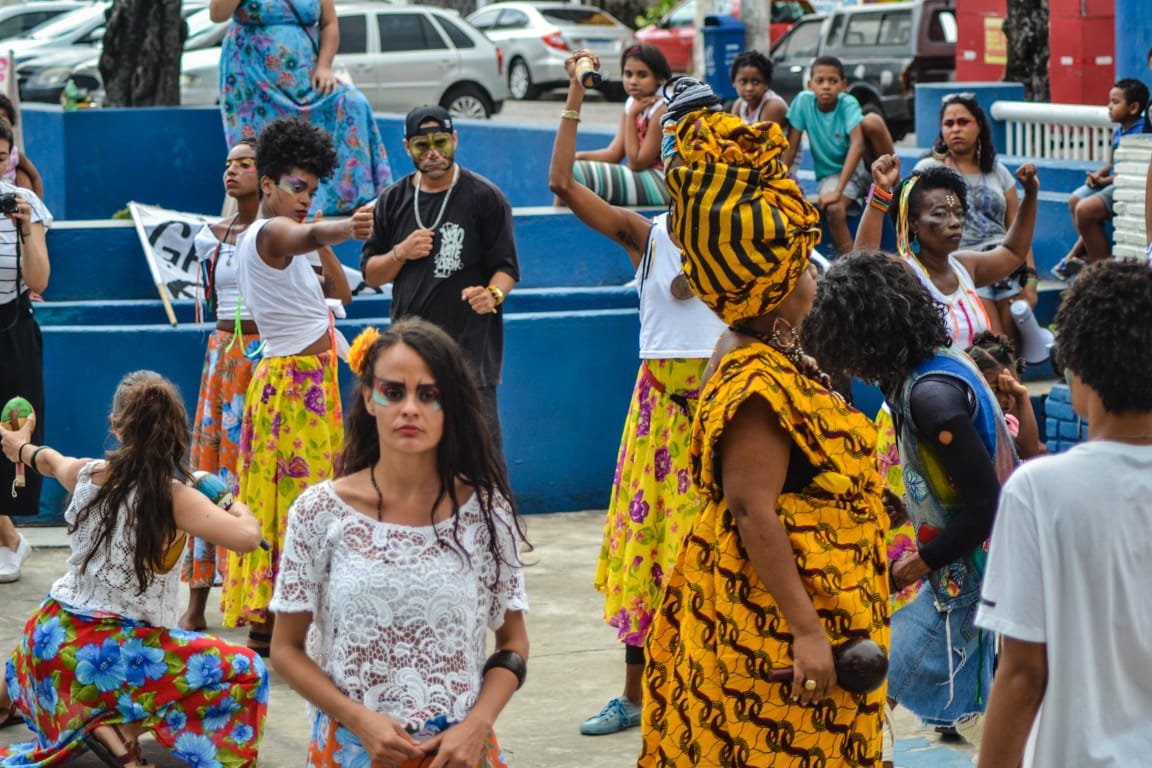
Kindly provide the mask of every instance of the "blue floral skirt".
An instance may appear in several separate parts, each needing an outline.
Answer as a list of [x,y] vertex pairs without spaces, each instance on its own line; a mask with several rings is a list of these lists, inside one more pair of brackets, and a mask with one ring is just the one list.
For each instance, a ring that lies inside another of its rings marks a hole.
[[23,639],[6,664],[6,680],[11,700],[37,738],[32,742],[0,746],[0,767],[47,768],[68,764],[85,749],[84,737],[99,726],[132,722],[151,732],[157,743],[188,764],[202,768],[248,768],[255,766],[269,697],[268,675],[262,659],[254,652],[207,634],[152,626],[116,616],[84,615],[48,598],[26,624]]

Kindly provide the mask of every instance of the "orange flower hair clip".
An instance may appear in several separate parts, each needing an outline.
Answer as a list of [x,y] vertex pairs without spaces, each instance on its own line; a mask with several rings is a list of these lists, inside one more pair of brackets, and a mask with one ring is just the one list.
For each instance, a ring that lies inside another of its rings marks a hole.
[[364,377],[364,366],[370,350],[380,336],[380,332],[374,326],[368,326],[357,336],[351,345],[348,356],[348,361],[351,368],[357,376]]

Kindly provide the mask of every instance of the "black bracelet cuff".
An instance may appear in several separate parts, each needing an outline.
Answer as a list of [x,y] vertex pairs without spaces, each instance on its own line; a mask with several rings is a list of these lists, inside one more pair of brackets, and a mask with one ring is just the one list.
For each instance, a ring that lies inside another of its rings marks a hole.
[[488,657],[482,670],[482,677],[494,668],[503,668],[515,674],[518,680],[518,689],[523,686],[527,673],[526,661],[519,653],[509,650],[498,650]]
[[18,448],[18,455],[17,462],[24,465],[24,461],[22,457],[22,453],[25,447],[32,444],[31,441],[27,441]]
[[37,458],[39,453],[49,447],[45,445],[41,445],[31,454],[31,458],[28,464],[33,470],[39,473],[40,471],[36,465]]

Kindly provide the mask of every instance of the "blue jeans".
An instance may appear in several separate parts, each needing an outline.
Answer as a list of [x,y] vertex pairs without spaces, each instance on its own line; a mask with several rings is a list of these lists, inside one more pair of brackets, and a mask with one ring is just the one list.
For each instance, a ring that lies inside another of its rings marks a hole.
[[994,635],[973,625],[979,602],[947,612],[937,611],[931,589],[923,588],[911,603],[894,613],[891,619],[891,642],[888,696],[914,713],[928,725],[950,725],[967,715],[984,712],[992,679],[994,652]]

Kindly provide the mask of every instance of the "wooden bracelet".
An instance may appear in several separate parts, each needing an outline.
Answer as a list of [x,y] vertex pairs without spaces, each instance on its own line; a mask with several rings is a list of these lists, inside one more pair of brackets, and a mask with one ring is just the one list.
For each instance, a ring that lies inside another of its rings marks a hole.
[[497,650],[487,658],[482,670],[482,678],[493,668],[503,668],[513,673],[518,679],[517,690],[524,684],[527,672],[526,660],[518,653],[510,650]]

